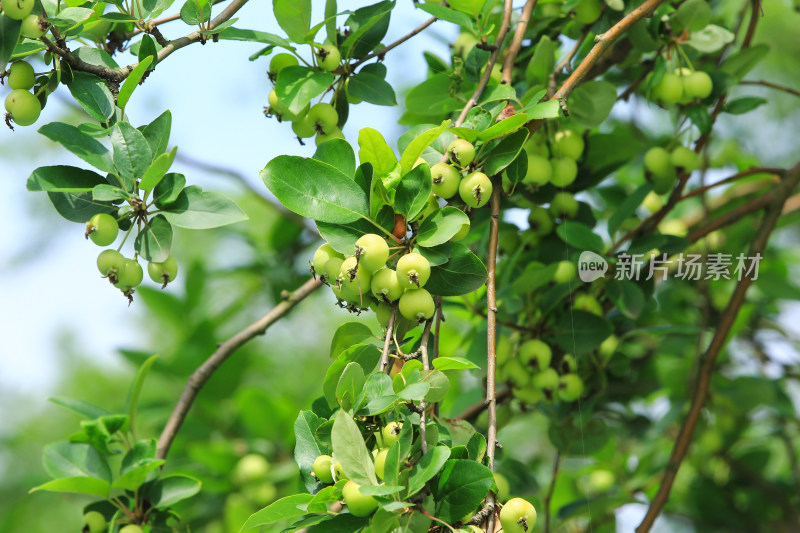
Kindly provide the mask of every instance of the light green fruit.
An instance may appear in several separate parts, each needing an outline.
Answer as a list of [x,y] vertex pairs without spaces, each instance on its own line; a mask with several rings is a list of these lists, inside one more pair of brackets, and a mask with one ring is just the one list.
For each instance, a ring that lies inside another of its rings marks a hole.
[[654,97],[666,105],[674,105],[683,99],[683,80],[674,74],[666,72],[659,82],[653,89],[652,93]]
[[510,495],[510,485],[506,477],[498,472],[494,472],[494,479],[497,489],[496,496],[499,501],[503,501],[507,500]]
[[338,113],[332,105],[327,103],[318,103],[311,107],[307,114],[308,119],[314,124],[315,131],[320,135],[329,135],[333,132],[338,130],[337,126],[339,118]]
[[577,369],[577,363],[573,355],[569,354],[564,354],[561,360],[558,365],[559,370],[562,374],[575,373]]
[[29,126],[36,122],[41,112],[41,103],[33,94],[25,90],[17,89],[10,92],[6,97],[4,102],[6,111],[8,112],[15,123],[21,126]]
[[466,59],[469,53],[479,41],[475,36],[469,33],[461,33],[452,44],[454,54]]
[[343,498],[350,513],[357,517],[366,517],[371,515],[378,507],[378,502],[374,497],[360,493],[360,485],[351,480],[346,483],[342,490]]
[[401,422],[391,421],[382,429],[381,434],[383,441],[384,447],[388,448],[398,440],[403,426]]
[[575,160],[579,159],[583,154],[585,147],[585,143],[582,136],[573,130],[564,130],[556,132],[554,139],[554,153],[560,157],[569,158]]
[[269,471],[269,465],[266,459],[261,454],[252,453],[244,456],[238,461],[233,473],[233,478],[236,483],[243,485],[250,484],[256,482],[264,481]]
[[44,35],[45,31],[42,27],[42,19],[38,16],[34,14],[29,14],[22,20],[21,30],[22,35],[30,39],[37,39],[43,35]]
[[567,374],[560,377],[558,389],[558,396],[561,401],[570,402],[576,401],[583,394],[584,386],[583,382],[577,374]]
[[553,171],[552,165],[549,159],[543,156],[536,154],[528,153],[527,158],[528,164],[526,174],[523,179],[523,183],[541,186],[546,184],[550,181]]
[[551,161],[552,167],[552,174],[550,181],[555,187],[565,187],[573,183],[577,177],[578,171],[577,165],[574,159],[564,157]]
[[700,157],[697,153],[685,146],[677,146],[670,154],[670,163],[679,170],[690,173],[700,167]]
[[333,474],[331,470],[332,464],[332,458],[328,455],[320,455],[315,460],[312,466],[312,468],[314,475],[320,482],[328,484],[333,483]]
[[319,275],[324,275],[325,269],[328,262],[331,258],[339,258],[343,260],[344,256],[335,250],[333,248],[330,244],[326,242],[317,248],[313,255],[312,264],[315,272]]
[[573,195],[567,192],[557,192],[551,201],[550,206],[550,211],[553,216],[559,218],[573,218],[578,214],[579,206]]
[[696,71],[683,78],[683,88],[686,94],[692,98],[703,99],[707,98],[711,93],[713,89],[713,82],[710,76],[706,73],[702,71]]
[[161,262],[152,262],[148,263],[148,275],[154,282],[165,285],[173,281],[177,277],[178,269],[178,264],[176,259],[171,255]]
[[374,272],[384,266],[389,256],[389,248],[386,240],[376,234],[365,234],[356,241],[355,248],[355,254],[358,258],[359,264],[370,272]]
[[470,228],[470,223],[466,221],[459,230],[450,240],[455,242],[459,241],[465,238],[469,234]]
[[351,297],[347,300],[361,301],[361,295],[369,293],[372,279],[372,273],[361,265],[353,255],[342,262],[339,277],[344,294]]
[[520,359],[512,359],[505,365],[504,372],[506,380],[511,382],[516,388],[524,388],[530,383],[531,377],[529,369],[524,366]]
[[423,322],[431,318],[435,311],[435,305],[432,297],[428,291],[424,289],[409,289],[400,297],[398,307],[401,315],[408,320],[416,322]]
[[533,531],[537,518],[537,514],[533,505],[529,502],[521,498],[513,498],[504,505],[500,512],[500,521],[504,533],[528,533]]
[[97,262],[98,269],[104,277],[108,277],[112,283],[116,283],[118,273],[124,268],[126,260],[122,254],[116,250],[108,249],[110,250],[105,250],[98,255]]
[[118,223],[114,217],[107,213],[97,213],[85,225],[86,235],[96,244],[100,246],[108,246],[116,239],[119,229]]
[[670,153],[662,147],[657,146],[651,148],[645,153],[644,160],[645,169],[654,176],[668,176],[675,172],[671,160]]
[[125,266],[117,273],[117,287],[124,292],[127,292],[141,283],[143,279],[143,269],[135,259],[125,259]]
[[556,271],[553,278],[556,283],[569,283],[577,277],[577,268],[573,262],[565,260],[558,262]]
[[468,166],[473,161],[475,154],[475,148],[471,143],[464,139],[455,139],[447,147],[446,153],[450,160],[458,167],[463,168]]
[[541,236],[548,235],[553,231],[554,227],[553,219],[550,213],[547,209],[538,206],[532,208],[529,214],[528,219],[530,230],[535,234]]
[[292,127],[293,132],[301,139],[315,136],[317,132],[315,128],[314,122],[309,119],[307,114],[303,118],[293,122]]
[[677,181],[677,174],[673,168],[672,174],[660,175],[652,175],[649,177],[653,187],[653,191],[657,194],[667,194],[673,190]]
[[[664,200],[659,195],[652,191],[643,199],[642,205],[652,213],[656,212],[662,208],[664,204]],[[637,226],[639,222],[637,218],[636,224]]]
[[458,190],[461,177],[457,169],[445,163],[438,163],[431,167],[432,189],[433,194],[442,198],[448,199],[455,195]]
[[386,458],[388,454],[388,448],[384,448],[379,451],[375,456],[374,463],[375,471],[376,475],[379,479],[384,480],[385,464]]
[[315,55],[317,64],[321,69],[329,72],[337,69],[341,62],[341,54],[337,47],[332,45],[323,45],[315,51]]
[[573,308],[576,309],[585,311],[599,316],[603,316],[603,312],[602,307],[594,296],[583,293],[575,296],[573,303]]
[[588,484],[593,493],[603,493],[609,491],[615,485],[616,481],[614,473],[606,469],[599,469],[591,472],[588,477]]
[[599,0],[582,0],[575,8],[575,20],[580,24],[585,25],[594,23],[600,16],[602,12],[602,5]]
[[427,282],[430,276],[431,269],[429,261],[425,257],[420,254],[412,252],[401,257],[396,266],[396,272],[398,281],[401,287],[408,289],[414,289],[423,287]]
[[348,476],[344,473],[343,468],[340,462],[336,461],[334,465],[334,468],[335,480],[349,480]]
[[34,0],[3,0],[2,5],[2,10],[5,15],[14,20],[23,20],[32,10],[35,4]]
[[531,339],[522,344],[519,349],[519,361],[525,365],[532,367],[537,373],[549,368],[552,357],[552,352],[550,346],[539,339]]
[[520,388],[513,388],[513,393],[514,397],[523,402],[529,404],[536,404],[545,400],[545,397],[541,390],[531,385]]
[[107,528],[107,522],[104,516],[100,513],[96,511],[91,511],[84,514],[82,523],[83,527],[82,531],[89,533],[104,533]]
[[330,284],[334,284],[339,277],[341,270],[341,266],[344,262],[344,258],[340,256],[332,256],[324,265],[323,270],[318,273],[323,276],[325,281]]
[[124,527],[119,530],[119,533],[143,533],[143,529],[140,526],[131,524]]
[[481,172],[473,172],[462,179],[459,185],[459,194],[464,203],[473,208],[479,208],[485,205],[489,202],[493,188],[491,181],[485,173]]
[[16,61],[9,67],[7,80],[8,84],[11,89],[21,89],[26,91],[34,87],[35,81],[35,73],[33,67],[28,63],[24,61]]
[[598,349],[599,354],[607,361],[616,351],[620,343],[620,339],[615,335],[611,335],[602,342]]
[[268,94],[268,102],[272,113],[278,116],[281,120],[285,120],[293,122],[297,121],[306,116],[307,112],[309,111],[308,106],[298,113],[291,112],[287,106],[282,102],[274,89]]
[[322,134],[317,134],[315,138],[315,145],[318,146],[325,142],[335,139],[345,139],[344,134],[337,128],[335,128],[326,133]]
[[545,393],[548,399],[552,399],[554,392],[559,388],[559,377],[557,372],[551,368],[547,368],[542,371],[531,378],[531,384],[538,389]]
[[383,268],[374,273],[370,287],[372,294],[380,301],[386,303],[394,302],[402,296],[404,289],[399,282],[395,270],[388,268]]
[[286,67],[299,65],[298,60],[294,55],[287,53],[279,53],[271,58],[269,66],[269,75],[271,79],[276,79],[279,73]]

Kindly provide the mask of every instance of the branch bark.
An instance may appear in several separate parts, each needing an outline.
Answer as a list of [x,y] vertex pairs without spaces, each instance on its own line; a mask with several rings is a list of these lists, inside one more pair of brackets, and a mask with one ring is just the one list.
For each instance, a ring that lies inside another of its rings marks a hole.
[[295,291],[287,295],[285,299],[259,319],[220,345],[216,351],[189,377],[188,381],[159,438],[157,448],[157,458],[164,459],[167,455],[174,439],[200,390],[220,366],[240,347],[257,336],[264,334],[269,327],[283,317],[299,303],[323,284],[317,279],[310,279]]
[[389,322],[388,322],[384,341],[384,345],[380,361],[380,369],[387,374],[389,374],[393,365],[389,365],[389,352],[391,341],[392,343],[394,326],[396,321],[397,308],[394,307],[390,316]]
[[513,66],[519,51],[531,18],[531,14],[537,3],[537,0],[527,0],[522,10],[520,18],[517,24],[513,38],[503,65],[502,76],[502,83],[510,85]]
[[[728,304],[720,317],[718,327],[706,351],[701,358],[702,363],[689,411],[681,427],[659,488],[649,507],[647,512],[641,523],[636,529],[636,533],[648,533],[656,519],[668,501],[671,489],[681,464],[687,453],[693,432],[701,415],[702,408],[709,390],[717,356],[724,346],[732,326],[745,299],[746,293],[752,282],[752,278],[744,277],[737,285]],[[764,217],[751,244],[748,255],[752,257],[763,252],[781,214],[784,203],[800,181],[800,162],[786,173],[770,202]]]
[[365,62],[373,58],[382,56],[391,50],[407,41],[421,32],[436,21],[439,20],[435,17],[432,17],[420,25],[404,36],[383,48],[374,52],[373,52],[362,58],[348,68],[351,72],[356,68]]

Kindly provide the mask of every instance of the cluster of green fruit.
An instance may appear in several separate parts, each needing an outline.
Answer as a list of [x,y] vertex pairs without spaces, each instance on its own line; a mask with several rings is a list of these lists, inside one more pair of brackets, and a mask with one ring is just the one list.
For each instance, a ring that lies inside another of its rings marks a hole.
[[[451,164],[442,162],[434,164],[430,169],[433,195],[445,199],[450,199],[458,193],[462,201],[468,206],[474,208],[482,207],[488,203],[493,190],[492,182],[485,173],[478,171],[468,172],[470,166],[473,162],[476,154],[475,147],[465,139],[455,139],[447,146],[446,155]],[[427,164],[425,160],[419,158],[415,164]],[[463,171],[468,173],[462,177]]]
[[527,154],[527,171],[522,183],[534,186],[540,187],[550,183],[557,187],[566,187],[572,184],[578,176],[578,167],[577,162],[583,154],[585,149],[585,142],[581,135],[574,130],[566,129],[555,133],[549,147],[544,134],[536,134],[527,142],[524,148]]
[[35,0],[5,0],[0,7],[0,11],[8,17],[12,19],[21,21],[21,31],[22,35],[31,39],[36,39],[43,35],[46,27],[41,18],[32,13],[35,4]]
[[[108,529],[108,524],[104,515],[96,511],[90,511],[84,514],[82,524],[82,533],[106,533]],[[119,533],[144,533],[144,530],[139,526],[134,524],[130,524],[119,529]]]
[[8,85],[12,90],[6,97],[4,103],[7,116],[17,124],[21,126],[28,126],[34,124],[39,117],[42,109],[42,101],[31,91],[36,83],[36,77],[33,67],[25,61],[18,61],[11,64],[7,74]]
[[277,491],[275,485],[269,482],[268,476],[270,469],[270,465],[263,455],[256,453],[249,453],[240,458],[233,471],[232,480],[239,489],[246,500],[257,506],[264,506],[273,501]]
[[[344,137],[338,126],[339,118],[338,113],[332,105],[327,103],[319,103],[313,106],[308,106],[299,113],[292,113],[285,103],[281,101],[275,89],[269,93],[268,99],[269,107],[266,112],[277,117],[282,121],[286,120],[292,123],[292,129],[299,139],[314,137],[317,145],[331,139]],[[318,47],[315,52],[315,59],[317,67],[326,71],[333,71],[339,67],[341,60],[339,49],[332,45],[324,45]],[[299,65],[297,56],[286,53],[280,53],[271,58],[268,75],[273,82],[277,81],[279,75],[285,68]]]
[[554,362],[552,351],[548,344],[538,339],[532,339],[520,344],[516,357],[512,357],[510,348],[503,343],[498,349],[497,358],[497,380],[503,382],[507,382],[511,385],[514,397],[528,404],[558,400],[566,402],[574,402],[582,396],[584,388],[583,381],[577,373],[577,362],[571,354],[564,354],[555,366],[559,369],[553,367]]
[[700,157],[695,151],[681,145],[674,148],[671,152],[662,147],[652,147],[645,153],[644,162],[646,176],[653,186],[653,191],[657,194],[665,194],[673,190],[679,173],[690,173],[699,168],[701,162]]
[[[136,259],[125,258],[118,250],[108,249],[100,253],[97,259],[97,266],[102,275],[118,288],[128,297],[133,293],[133,289],[143,281],[143,270]],[[85,236],[99,246],[108,246],[116,240],[119,230],[118,221],[108,213],[100,213],[93,216],[86,224],[86,231]],[[178,271],[178,264],[173,256],[168,256],[163,262],[148,262],[148,274],[154,282],[162,284],[162,288],[175,279]]]
[[652,96],[666,106],[678,104],[688,104],[697,100],[703,100],[709,96],[713,89],[713,81],[707,73],[702,71],[694,71],[685,67],[676,69],[672,72],[664,73],[663,77],[652,88]]

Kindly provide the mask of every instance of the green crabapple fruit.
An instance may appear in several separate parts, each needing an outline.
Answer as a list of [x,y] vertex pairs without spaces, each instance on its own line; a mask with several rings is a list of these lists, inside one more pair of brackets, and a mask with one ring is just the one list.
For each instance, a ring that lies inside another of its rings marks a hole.
[[651,148],[645,153],[644,160],[645,169],[651,174],[655,176],[667,176],[673,173],[674,169],[671,162],[670,153],[662,147],[657,146]]
[[281,120],[293,121],[297,121],[304,117],[307,111],[307,108],[296,114],[290,111],[279,98],[274,88],[268,95],[268,101],[272,113],[278,115]]
[[672,73],[665,73],[661,80],[653,89],[653,95],[665,105],[673,105],[681,101],[684,96],[684,87],[683,80],[678,76]]
[[606,469],[600,469],[590,472],[588,480],[588,485],[592,492],[597,493],[607,492],[609,490],[613,487],[616,481],[614,473]]
[[487,204],[492,193],[493,187],[491,181],[485,173],[481,172],[473,172],[462,179],[459,185],[459,194],[462,200],[469,206],[475,208],[479,208]]
[[706,72],[700,71],[695,71],[690,74],[683,77],[683,89],[687,96],[693,99],[696,98],[701,100],[706,98],[711,94],[713,87],[713,82],[711,78]]
[[94,243],[100,246],[106,246],[110,244],[116,239],[119,229],[118,223],[114,217],[107,213],[97,213],[85,224],[85,235],[87,239],[91,238]]
[[343,468],[340,462],[336,461],[334,465],[334,469],[335,479],[338,480],[349,480],[348,476],[344,473]]
[[547,368],[542,371],[531,378],[532,385],[543,392],[548,399],[552,399],[555,392],[559,386],[559,375],[553,368]]
[[448,199],[455,195],[458,190],[460,179],[460,173],[453,167],[445,163],[437,163],[430,169],[432,181],[432,193],[444,199]]
[[552,175],[550,179],[550,182],[557,187],[565,187],[573,183],[577,177],[578,171],[577,165],[574,159],[564,157],[552,161]]
[[32,11],[35,1],[33,0],[4,0],[2,3],[2,11],[10,18],[16,20],[22,20]]
[[30,14],[22,20],[21,31],[22,35],[30,39],[37,39],[45,33],[45,29],[43,29],[43,20],[38,16],[34,14]]
[[531,385],[520,388],[513,388],[513,394],[516,399],[528,404],[536,404],[546,399],[541,390],[538,389]]
[[571,373],[560,376],[558,388],[558,396],[560,400],[567,402],[573,402],[582,396],[584,385],[580,377],[576,374]]
[[690,173],[700,167],[700,156],[694,151],[684,146],[677,146],[670,154],[670,163],[675,167],[685,172]]
[[318,133],[315,138],[315,145],[318,146],[325,142],[335,139],[345,139],[344,135],[339,128],[334,128],[323,134]]
[[339,65],[341,61],[341,54],[337,47],[332,45],[323,45],[315,51],[315,53],[317,64],[321,69],[329,72],[335,70]]
[[571,373],[575,373],[577,369],[577,363],[574,357],[570,354],[564,354],[561,360],[557,366],[562,373],[566,374]]
[[537,154],[527,153],[527,160],[528,164],[525,177],[523,179],[523,183],[537,185],[541,186],[547,184],[550,180],[553,173],[553,169],[550,160],[543,156]]
[[465,59],[471,50],[480,42],[474,35],[465,32],[460,34],[452,44],[454,55],[460,56]]
[[582,25],[586,25],[594,23],[600,16],[602,12],[602,4],[597,0],[582,0],[575,8],[575,20]]
[[349,257],[342,262],[339,277],[341,281],[341,287],[345,295],[351,297],[346,299],[360,299],[361,295],[369,292],[372,278],[372,274],[360,264],[358,264],[356,257]]
[[464,139],[454,139],[448,146],[446,152],[447,155],[452,162],[459,167],[463,168],[468,166],[473,161],[475,154],[475,148],[471,143]]
[[272,80],[276,79],[278,74],[286,67],[298,65],[298,60],[294,55],[286,53],[280,53],[271,58],[269,66],[269,76]]
[[498,500],[504,501],[507,500],[510,494],[510,485],[506,477],[498,472],[494,472],[494,480],[498,490],[496,494]]
[[119,530],[119,533],[143,533],[143,529],[140,526],[131,524],[124,527]]
[[136,260],[132,259],[126,259],[124,267],[117,273],[117,287],[126,292],[140,284],[143,279],[143,272],[142,268]]
[[397,279],[402,287],[410,289],[423,287],[429,279],[431,270],[429,261],[425,257],[420,254],[412,252],[401,257],[396,266]]
[[366,517],[371,515],[378,507],[378,502],[374,497],[362,494],[360,490],[360,485],[352,481],[348,481],[345,485],[342,490],[343,499],[347,505],[349,512],[356,517]]
[[103,277],[108,277],[112,283],[116,284],[118,274],[125,266],[126,259],[119,251],[108,249],[110,250],[105,250],[98,255],[97,262],[97,266]]
[[602,307],[594,296],[585,293],[576,295],[573,302],[573,308],[576,309],[585,311],[599,316],[603,316],[603,312]]
[[554,137],[554,151],[556,155],[576,160],[580,158],[584,151],[585,143],[581,135],[573,130],[563,130],[556,133]]
[[355,255],[358,259],[359,264],[365,268],[370,272],[374,272],[383,266],[389,258],[389,247],[385,240],[377,234],[365,234],[356,241],[355,248]]
[[577,268],[573,262],[565,260],[558,262],[556,271],[552,279],[557,283],[567,283],[573,280],[577,277]]
[[36,122],[41,112],[41,103],[33,94],[25,90],[17,89],[10,92],[5,99],[4,103],[6,111],[9,113],[14,122],[21,126],[29,126]]
[[332,105],[327,103],[318,103],[311,107],[308,112],[307,117],[313,123],[316,132],[323,135],[328,134],[336,130],[339,118],[338,113]]
[[531,339],[522,344],[519,349],[519,360],[523,363],[534,368],[538,373],[549,368],[552,357],[552,352],[549,346],[540,340],[536,339]]
[[529,370],[525,368],[519,359],[511,359],[505,366],[505,376],[515,387],[520,388],[527,386],[530,382],[530,374]]
[[528,217],[529,227],[534,234],[541,236],[548,235],[554,228],[554,223],[550,213],[549,213],[547,209],[537,206],[532,208]]
[[666,194],[672,191],[677,181],[677,176],[673,168],[673,173],[664,175],[652,175],[649,177],[653,187],[653,191],[657,194]]
[[388,268],[383,268],[374,273],[370,287],[372,294],[380,301],[387,303],[394,302],[402,296],[404,289],[399,282],[395,271]]
[[314,462],[312,468],[314,475],[320,482],[328,484],[333,482],[333,475],[331,470],[332,462],[331,456],[327,455],[319,455]]
[[550,206],[550,211],[553,217],[566,218],[573,218],[578,214],[579,206],[573,195],[567,192],[557,192],[551,201]]
[[388,448],[397,441],[401,432],[403,425],[402,423],[394,421],[390,422],[383,428],[381,433],[384,445],[384,447]]
[[428,291],[424,289],[409,289],[400,297],[398,307],[401,315],[408,320],[414,321],[419,323],[429,319],[433,316],[435,309],[435,305],[432,297]]
[[233,472],[234,480],[238,483],[244,485],[262,481],[266,478],[269,470],[269,463],[261,454],[251,453],[242,457],[238,462]]
[[11,89],[15,89],[30,90],[35,84],[35,73],[33,67],[28,63],[24,61],[17,61],[12,63],[8,71],[8,84]]
[[298,137],[302,139],[312,137],[317,134],[314,122],[307,115],[302,118],[293,122],[292,125],[292,129],[295,134]]
[[161,262],[152,262],[148,263],[148,274],[152,281],[156,283],[162,284],[162,288],[175,279],[178,272],[178,264],[176,259],[171,255]]
[[388,448],[379,450],[375,457],[374,462],[375,471],[376,475],[379,479],[384,480],[385,467],[385,463],[388,452]]
[[504,533],[528,533],[533,531],[537,518],[537,514],[533,505],[529,502],[521,498],[513,498],[504,505],[500,512],[500,520]]
[[335,257],[344,259],[343,255],[334,250],[332,246],[328,242],[320,245],[314,253],[312,259],[312,266],[316,274],[324,275],[324,271],[327,264],[330,259]]
[[82,523],[83,527],[82,531],[89,533],[102,533],[106,531],[107,527],[107,522],[104,516],[100,513],[96,511],[91,511],[84,514]]
[[344,257],[331,257],[324,265],[323,270],[318,272],[324,279],[324,281],[330,284],[334,284],[339,277],[341,270],[341,266],[344,261]]

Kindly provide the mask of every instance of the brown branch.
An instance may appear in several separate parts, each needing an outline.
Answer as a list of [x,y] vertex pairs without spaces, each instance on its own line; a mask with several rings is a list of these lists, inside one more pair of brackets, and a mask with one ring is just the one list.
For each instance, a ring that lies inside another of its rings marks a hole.
[[[693,432],[699,419],[710,385],[717,356],[725,344],[734,322],[745,299],[746,293],[753,280],[745,276],[737,285],[728,304],[720,317],[718,327],[706,351],[702,356],[700,369],[689,412],[681,427],[659,488],[649,507],[647,512],[641,523],[636,529],[636,533],[647,533],[666,504],[674,481],[683,460],[687,454]],[[769,238],[777,223],[786,199],[800,181],[800,162],[787,172],[772,198],[765,215],[754,237],[748,253],[749,258],[764,252]]]
[[299,303],[322,285],[321,281],[314,279],[310,279],[292,293],[286,295],[283,301],[275,306],[263,316],[220,345],[216,351],[190,376],[184,389],[158,440],[157,453],[157,458],[161,459],[165,458],[174,439],[200,390],[220,366],[240,347],[257,336],[264,334],[269,327],[288,313]]
[[767,87],[776,90],[784,92],[795,96],[800,97],[800,91],[789,87],[771,82],[764,80],[744,80],[739,82],[740,85],[755,85]]
[[746,34],[743,41],[742,48],[746,48],[749,47],[754,37],[755,32],[761,9],[761,0],[751,0],[751,15]]
[[687,239],[694,242],[719,229],[742,220],[746,216],[752,213],[760,210],[771,203],[773,199],[773,195],[770,192],[756,197],[749,201],[717,218],[712,220],[700,227],[693,230],[687,235]]
[[380,361],[380,369],[387,374],[389,374],[393,365],[389,365],[389,351],[393,336],[393,332],[396,319],[397,308],[393,307],[388,324],[387,323],[386,333],[384,341],[384,345]]
[[435,17],[432,17],[423,23],[404,36],[383,48],[367,55],[348,67],[350,72],[351,72],[360,65],[369,60],[376,57],[381,57],[391,50],[407,41],[421,32],[436,21],[439,20]]
[[742,178],[758,174],[782,174],[786,170],[772,167],[754,167],[735,174],[717,182],[690,191],[679,198],[678,202],[685,200],[689,198],[703,194],[709,190],[720,186],[725,185]]
[[537,3],[537,0],[527,0],[522,10],[520,18],[517,24],[513,38],[503,65],[502,76],[502,83],[510,85],[513,66],[519,51],[531,18],[531,14]]
[[[489,406],[485,400],[482,400],[474,404],[467,408],[459,414],[452,418],[452,420],[469,420],[477,416],[485,410]],[[496,404],[510,396],[510,389],[505,389],[495,394]]]
[[560,467],[561,459],[560,451],[557,451],[555,456],[551,479],[548,491],[543,500],[544,514],[544,533],[550,533],[550,522],[551,516],[550,507],[552,498]]

